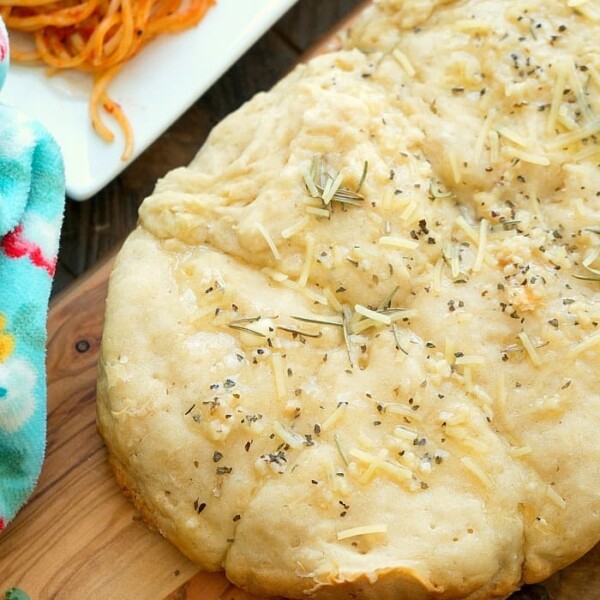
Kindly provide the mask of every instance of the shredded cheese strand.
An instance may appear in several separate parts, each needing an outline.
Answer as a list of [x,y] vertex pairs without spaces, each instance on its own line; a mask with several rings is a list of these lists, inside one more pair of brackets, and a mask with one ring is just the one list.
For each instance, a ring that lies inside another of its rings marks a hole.
[[305,253],[303,266],[300,274],[298,278],[298,284],[303,287],[307,284],[310,274],[313,262],[316,241],[313,233],[308,233],[305,237]]
[[310,222],[310,218],[305,214],[302,218],[289,227],[281,231],[281,236],[283,239],[287,239],[302,231]]
[[265,240],[273,255],[277,261],[281,260],[281,256],[272,238],[264,226],[260,222],[255,222],[255,226],[256,228]]
[[338,541],[354,537],[372,534],[383,534],[387,533],[387,525],[383,524],[377,524],[373,525],[369,525],[351,528],[339,531],[337,534]]
[[522,343],[524,348],[529,356],[532,362],[536,366],[541,366],[542,362],[530,338],[526,332],[522,332],[518,334],[518,336]]
[[382,236],[379,240],[380,245],[396,248],[412,250],[418,248],[418,244],[416,241],[410,240],[396,236]]
[[488,227],[488,223],[486,219],[482,219],[480,222],[479,232],[478,249],[476,256],[475,262],[473,267],[473,271],[477,272],[481,270],[484,260],[486,256],[486,247]]
[[392,54],[397,61],[401,66],[409,77],[413,77],[416,72],[412,64],[406,54],[397,48],[392,51]]

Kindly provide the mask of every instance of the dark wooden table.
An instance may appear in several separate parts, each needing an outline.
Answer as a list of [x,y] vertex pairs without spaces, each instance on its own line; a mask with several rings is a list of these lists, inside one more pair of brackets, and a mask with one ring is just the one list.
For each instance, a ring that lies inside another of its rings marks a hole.
[[[90,277],[83,277],[107,256],[115,252],[129,232],[135,227],[139,205],[152,191],[156,181],[171,169],[189,163],[215,124],[259,91],[268,90],[300,60],[302,56],[351,14],[365,0],[300,0],[297,4],[284,16],[239,60],[176,122],[151,146],[119,176],[91,199],[83,202],[67,201],[57,275],[55,279],[51,334],[61,327],[55,326],[61,311],[70,313],[78,307],[77,302],[87,303],[83,294],[95,293],[96,281],[105,281],[110,265],[104,265]],[[581,600],[600,600],[600,592],[595,585],[595,569],[600,551],[599,546],[568,570],[556,575],[543,585],[526,586],[510,600],[547,600],[578,597],[576,589],[585,590]],[[93,377],[95,356],[90,356],[85,368],[91,373],[88,394],[92,398],[87,404],[93,403]],[[192,579],[184,596],[181,588],[173,597],[204,597],[204,591],[194,591]],[[93,422],[93,408],[88,407],[90,414],[89,422]],[[100,320],[96,325],[99,333],[102,325]],[[204,585],[204,579],[197,579],[198,585]],[[105,289],[100,285],[98,293],[103,294]],[[51,343],[49,357],[53,356]]]

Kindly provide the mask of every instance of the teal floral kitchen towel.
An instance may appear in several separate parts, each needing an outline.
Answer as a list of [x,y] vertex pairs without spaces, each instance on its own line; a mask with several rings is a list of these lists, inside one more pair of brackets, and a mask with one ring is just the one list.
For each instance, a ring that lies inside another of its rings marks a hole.
[[[56,260],[65,199],[63,162],[58,146],[42,126],[19,111],[0,102],[0,532],[26,501],[38,480],[44,455],[46,427],[46,393],[45,354],[47,307]],[[0,85],[4,82],[8,59],[8,45],[6,31],[0,20]]]

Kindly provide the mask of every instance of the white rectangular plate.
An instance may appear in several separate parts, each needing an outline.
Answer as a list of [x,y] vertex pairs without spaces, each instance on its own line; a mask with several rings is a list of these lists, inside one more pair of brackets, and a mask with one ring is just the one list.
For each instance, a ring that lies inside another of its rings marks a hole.
[[62,149],[65,161],[67,194],[71,199],[82,200],[88,199],[108,183],[153,142],[223,74],[296,0],[217,0],[198,27],[175,35],[163,35],[153,41],[138,55],[126,64],[108,89],[111,97],[120,104],[131,122],[135,138],[133,155],[127,163],[121,160],[124,138],[117,124],[109,116],[104,120],[116,135],[112,143],[104,142],[92,129],[88,111],[88,100],[92,80],[86,73],[66,72],[47,78],[44,67],[26,67],[13,63],[0,97],[3,103],[15,106],[42,122],[52,133]]

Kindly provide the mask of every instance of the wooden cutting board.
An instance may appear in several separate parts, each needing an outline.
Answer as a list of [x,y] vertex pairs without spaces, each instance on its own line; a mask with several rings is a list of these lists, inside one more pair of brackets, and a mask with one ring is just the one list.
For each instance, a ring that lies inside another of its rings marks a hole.
[[[106,453],[95,426],[95,382],[108,280],[114,257],[110,257],[54,300],[49,313],[47,366],[48,372],[48,437],[46,458],[39,483],[30,501],[0,537],[0,594],[8,587],[20,587],[35,600],[250,600],[255,598],[232,585],[220,574],[203,574],[172,546],[156,533],[149,531],[131,505],[121,495],[106,461]],[[600,544],[586,556],[541,585],[528,587],[513,596],[513,600],[600,600]],[[336,45],[332,34],[310,53],[318,53]]]

